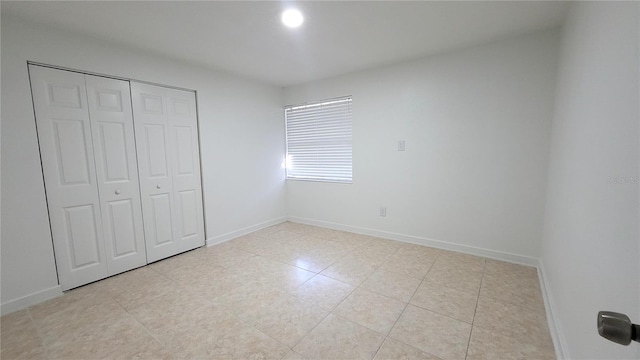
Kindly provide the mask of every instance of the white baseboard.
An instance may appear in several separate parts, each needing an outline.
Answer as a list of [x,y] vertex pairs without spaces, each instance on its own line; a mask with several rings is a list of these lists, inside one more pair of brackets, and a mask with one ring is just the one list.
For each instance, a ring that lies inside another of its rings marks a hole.
[[566,352],[566,343],[562,334],[558,326],[555,316],[557,313],[554,303],[553,297],[550,291],[545,271],[543,262],[539,260],[538,269],[538,275],[546,312],[549,329],[553,342],[557,359],[563,360],[568,358]]
[[15,312],[44,301],[58,297],[63,295],[62,289],[63,288],[59,285],[40,291],[3,303],[0,306],[0,315],[4,315]]
[[425,238],[409,235],[390,232],[335,223],[292,216],[288,216],[288,221],[311,225],[350,232],[409,243],[427,246],[440,249],[458,252],[520,264],[537,267],[539,262],[537,258],[492,250],[438,240]]
[[287,217],[285,216],[277,218],[253,225],[237,230],[224,234],[216,236],[212,238],[206,240],[206,245],[207,247],[211,246],[228,241],[235,238],[255,231],[287,221]]

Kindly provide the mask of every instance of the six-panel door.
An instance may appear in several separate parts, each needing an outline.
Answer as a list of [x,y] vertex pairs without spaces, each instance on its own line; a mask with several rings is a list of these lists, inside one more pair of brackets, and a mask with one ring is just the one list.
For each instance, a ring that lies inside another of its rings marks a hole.
[[35,66],[29,66],[38,137],[45,181],[49,214],[60,283],[65,290],[109,276],[101,216],[100,202],[94,160],[94,153],[84,75]]
[[104,231],[105,247],[110,276],[146,264],[146,255],[140,198],[133,123],[133,117],[131,105],[129,82],[90,75],[86,75],[85,79],[87,88],[89,110],[93,137],[96,171]]
[[175,201],[173,193],[172,170],[172,164],[169,158],[170,141],[167,117],[167,106],[163,88],[136,83],[132,83],[131,87],[134,113],[137,150],[139,164],[140,184],[146,241],[147,257],[149,263],[176,254],[177,250],[175,239],[174,218]]
[[185,251],[204,245],[203,208],[201,186],[200,162],[195,94],[191,92],[167,89],[166,94],[168,105],[168,119],[170,127],[170,135],[173,139],[173,150],[171,154],[171,160],[174,165],[173,172],[173,179],[176,208],[176,224],[178,247],[179,252]]
[[197,123],[194,93],[133,82],[131,86],[136,132],[136,139],[140,172],[140,180],[148,262],[152,262],[204,245],[204,234]]

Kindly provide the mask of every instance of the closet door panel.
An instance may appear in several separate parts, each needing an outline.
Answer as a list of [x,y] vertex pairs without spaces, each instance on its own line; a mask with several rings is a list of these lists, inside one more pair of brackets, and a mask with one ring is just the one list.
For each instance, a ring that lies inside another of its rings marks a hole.
[[[140,247],[138,243],[139,232],[138,228],[142,225],[136,221],[136,209],[131,199],[111,201],[106,204],[107,210],[107,220],[106,224],[111,227],[111,252],[115,261],[137,254],[144,254],[144,247]],[[142,267],[146,262],[146,256],[135,264]]]
[[173,190],[172,163],[169,155],[170,149],[170,127],[168,122],[167,107],[164,88],[138,83],[131,83],[138,160],[139,168],[145,236],[148,262],[156,261],[176,254],[177,250],[175,222],[174,216],[175,202]]
[[63,290],[67,290],[108,276],[107,258],[105,250],[93,146],[84,75],[37,66],[30,65],[29,69],[43,171],[58,273]]
[[198,130],[195,93],[181,90],[167,89],[166,94],[168,105],[168,114],[172,137],[172,161],[174,165],[173,174],[173,179],[177,208],[177,213],[178,246],[181,251],[189,250],[204,244],[204,235],[203,212],[198,135]]
[[93,133],[96,170],[99,194],[101,199],[102,220],[104,226],[105,244],[110,276],[146,264],[146,255],[135,147],[135,141],[129,83],[126,81],[86,75],[89,110]]

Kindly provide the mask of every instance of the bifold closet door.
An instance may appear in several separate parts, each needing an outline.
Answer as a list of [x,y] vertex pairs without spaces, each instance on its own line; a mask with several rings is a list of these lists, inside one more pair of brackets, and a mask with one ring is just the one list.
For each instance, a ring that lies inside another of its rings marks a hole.
[[31,65],[29,67],[39,143],[58,274],[61,286],[65,290],[104,278],[142,265],[146,263],[135,158],[134,139],[128,82],[119,80],[93,77],[78,73]]
[[59,279],[64,290],[94,281],[108,276],[108,272],[94,159],[90,121],[84,79],[85,75],[30,65],[30,73],[37,128],[50,220]]
[[105,247],[110,275],[126,271],[147,264],[145,245],[135,145],[135,140],[129,82],[90,75],[85,75],[94,148],[96,172],[105,240]]
[[204,245],[204,232],[197,121],[195,102],[195,93],[132,82],[131,86],[135,124],[145,234],[148,262],[156,261]]

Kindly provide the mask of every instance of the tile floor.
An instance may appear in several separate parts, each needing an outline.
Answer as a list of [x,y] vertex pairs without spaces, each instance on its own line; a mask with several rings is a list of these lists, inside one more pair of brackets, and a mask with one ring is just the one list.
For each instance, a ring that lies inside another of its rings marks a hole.
[[63,296],[1,318],[1,359],[99,359],[411,359],[555,359],[548,329],[536,269],[415,245],[287,222],[212,247],[199,249],[70,291]]

